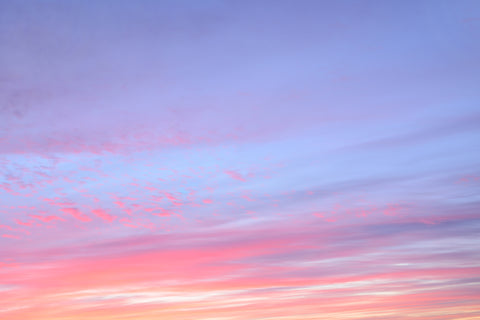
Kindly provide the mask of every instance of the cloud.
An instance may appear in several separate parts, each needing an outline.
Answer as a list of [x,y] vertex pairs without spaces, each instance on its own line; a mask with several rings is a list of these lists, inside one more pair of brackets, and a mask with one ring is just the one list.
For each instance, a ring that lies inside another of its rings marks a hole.
[[64,208],[59,210],[71,215],[77,219],[83,222],[87,222],[91,221],[91,218],[81,212],[81,211],[76,208]]
[[[435,304],[437,312],[447,312],[451,306],[439,305],[453,296],[462,296],[458,303],[468,310],[474,306],[465,298],[474,299],[478,293],[469,289],[479,271],[476,253],[455,240],[462,228],[451,234],[423,225],[392,224],[389,232],[377,233],[373,230],[387,230],[386,226],[374,225],[332,228],[306,222],[297,229],[292,229],[290,220],[267,227],[259,224],[250,230],[229,230],[206,233],[201,230],[193,233],[164,235],[153,235],[105,243],[93,242],[77,245],[64,251],[81,253],[88,249],[89,256],[79,255],[64,259],[55,252],[41,254],[45,262],[34,261],[0,269],[0,273],[11,288],[7,304],[15,307],[27,290],[36,294],[36,304],[28,303],[20,310],[11,310],[5,313],[14,319],[27,315],[38,307],[41,312],[49,312],[51,306],[57,305],[58,317],[75,310],[80,314],[86,314],[101,302],[106,315],[122,312],[148,318],[153,311],[171,318],[189,312],[200,312],[197,316],[219,315],[240,317],[238,306],[242,311],[241,316],[261,316],[282,310],[287,314],[308,314],[318,307],[318,294],[323,296],[321,305],[326,315],[335,314],[342,310],[342,316],[355,315],[361,319],[364,312],[373,313],[388,310],[394,315],[401,311],[408,314],[430,310]],[[431,233],[444,234],[448,248],[441,243],[433,244]],[[464,265],[456,264],[461,253]],[[454,288],[446,284],[456,282]],[[370,264],[374,256],[375,265]],[[447,223],[441,228],[449,228]]]
[[96,209],[92,210],[92,213],[96,215],[107,222],[112,222],[118,217],[108,214],[105,210],[101,209]]
[[0,293],[0,317],[11,320],[108,319],[193,319],[206,320],[281,319],[429,319],[474,318],[478,316],[479,233],[478,164],[475,152],[478,133],[478,38],[468,15],[475,11],[471,4],[454,2],[439,7],[429,2],[370,3],[262,1],[136,1],[68,2],[56,1],[0,1],[0,70]]

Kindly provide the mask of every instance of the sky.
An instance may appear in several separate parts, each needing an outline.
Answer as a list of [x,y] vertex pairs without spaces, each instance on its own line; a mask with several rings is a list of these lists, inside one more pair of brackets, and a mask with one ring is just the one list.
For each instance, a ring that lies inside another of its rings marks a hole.
[[480,319],[480,2],[475,0],[362,1],[252,0],[152,1],[0,0],[0,320],[120,320],[124,319],[269,320],[359,319],[467,320]]

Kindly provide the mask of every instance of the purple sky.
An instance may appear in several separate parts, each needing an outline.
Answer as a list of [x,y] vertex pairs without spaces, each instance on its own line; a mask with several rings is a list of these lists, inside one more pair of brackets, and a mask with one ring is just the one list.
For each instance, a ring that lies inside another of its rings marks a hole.
[[[121,317],[179,319],[187,313],[200,320],[273,319],[397,319],[408,314],[414,319],[473,319],[479,315],[480,235],[480,2],[475,0],[393,1],[117,1],[0,1],[0,318],[18,320],[35,316],[37,320],[84,319],[104,320]],[[153,271],[167,260],[173,265],[161,272]],[[319,308],[318,296],[328,300]],[[167,305],[177,311],[160,311]],[[170,291],[157,291],[168,284]],[[216,304],[206,297],[217,296]]]

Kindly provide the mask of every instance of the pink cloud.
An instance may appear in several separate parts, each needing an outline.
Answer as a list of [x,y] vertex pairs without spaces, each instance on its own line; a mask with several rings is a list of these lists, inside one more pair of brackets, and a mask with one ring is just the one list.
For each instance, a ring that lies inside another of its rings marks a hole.
[[88,222],[92,220],[90,217],[84,214],[79,210],[76,208],[62,208],[61,211],[71,215],[77,219],[83,222]]
[[92,213],[99,217],[107,222],[112,222],[118,217],[108,214],[105,210],[101,209],[96,209],[92,210]]
[[223,171],[233,179],[244,182],[247,180],[241,174],[235,171],[231,170],[229,170]]
[[16,239],[20,239],[21,237],[16,235],[6,234],[2,234],[2,237],[7,238]]
[[53,215],[44,216],[36,215],[30,215],[30,217],[40,220],[44,222],[49,222],[55,220],[66,221],[60,217]]
[[[250,318],[273,317],[279,314],[307,318],[309,314],[316,314],[321,306],[323,316],[330,318],[362,318],[366,312],[370,314],[389,312],[394,318],[401,314],[414,315],[422,311],[448,312],[452,306],[443,303],[455,296],[463,310],[474,310],[478,293],[460,285],[453,287],[447,283],[466,281],[480,272],[478,267],[459,266],[454,263],[444,267],[421,265],[432,260],[430,254],[416,255],[420,250],[402,252],[388,249],[400,246],[405,241],[392,236],[382,240],[358,230],[345,233],[346,228],[326,229],[310,223],[302,223],[299,229],[292,229],[290,220],[284,224],[267,227],[258,225],[250,230],[227,229],[208,232],[204,230],[187,234],[151,235],[101,244],[92,242],[90,256],[73,256],[65,261],[55,250],[42,255],[48,262],[34,261],[0,269],[0,275],[11,288],[5,302],[14,307],[27,295],[36,295],[35,303],[25,301],[22,309],[7,311],[8,319],[25,319],[35,311],[56,320],[76,310],[74,319],[85,317],[111,317],[119,314],[134,315],[138,319],[149,319],[155,314],[167,319],[181,318],[186,314],[194,315],[198,320],[221,316],[242,319],[246,316]],[[384,252],[374,261],[378,266],[370,266],[370,252]],[[411,261],[411,266],[393,266],[400,261]],[[339,257],[344,258],[342,266],[332,260]],[[102,309],[95,306],[95,301],[102,301]],[[51,304],[56,304],[55,314],[51,314]],[[421,237],[410,241],[421,245]],[[72,252],[73,248],[65,247],[65,252]],[[29,271],[43,270],[40,274]]]

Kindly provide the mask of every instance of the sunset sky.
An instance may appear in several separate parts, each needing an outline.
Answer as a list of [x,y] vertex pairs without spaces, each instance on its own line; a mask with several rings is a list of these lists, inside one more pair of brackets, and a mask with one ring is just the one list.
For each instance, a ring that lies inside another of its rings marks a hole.
[[98,0],[0,0],[0,320],[353,320],[480,320],[480,0],[380,0],[376,1],[236,0]]

